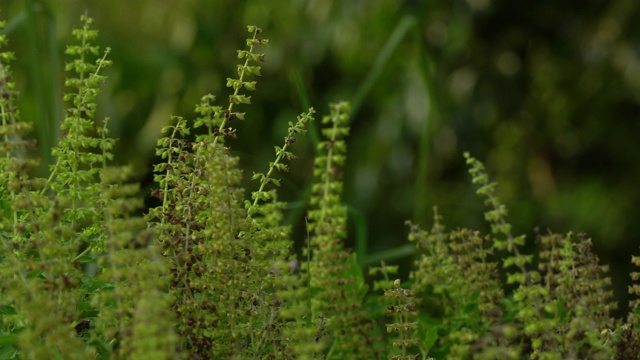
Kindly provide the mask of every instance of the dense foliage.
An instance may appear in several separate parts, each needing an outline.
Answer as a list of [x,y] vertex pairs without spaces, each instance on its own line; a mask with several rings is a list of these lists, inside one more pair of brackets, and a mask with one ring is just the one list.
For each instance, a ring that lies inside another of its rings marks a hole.
[[[171,114],[189,114],[204,93],[223,94],[226,75],[235,72],[234,48],[246,37],[238,24],[259,23],[274,39],[263,67],[262,91],[253,94],[254,104],[246,110],[252,121],[238,126],[242,134],[232,145],[244,169],[256,169],[270,160],[272,144],[278,144],[291,118],[313,105],[344,100],[351,102],[348,169],[344,174],[344,198],[350,216],[348,246],[355,249],[362,264],[376,264],[381,259],[400,266],[404,274],[415,251],[399,238],[405,218],[428,227],[431,207],[438,203],[447,226],[461,225],[488,230],[466,181],[462,153],[467,150],[484,160],[501,186],[496,191],[509,207],[515,232],[534,236],[534,227],[585,231],[593,236],[595,250],[611,267],[615,297],[626,304],[630,253],[638,247],[640,190],[635,181],[640,175],[636,146],[640,57],[636,44],[639,38],[640,2],[587,0],[577,3],[542,0],[526,4],[481,0],[409,0],[351,1],[274,0],[267,2],[246,0],[207,2],[192,0],[158,4],[155,0],[116,3],[79,0],[2,0],[0,12],[8,21],[5,33],[13,37],[8,49],[21,55],[13,70],[21,95],[18,101],[24,118],[33,122],[36,151],[42,160],[38,174],[45,177],[53,160],[50,149],[56,144],[64,114],[62,100],[64,59],[62,49],[71,40],[69,30],[86,10],[96,19],[101,35],[96,43],[112,47],[108,81],[103,86],[97,116],[111,118],[108,128],[112,136],[119,139],[113,150],[119,164],[134,164],[134,176],[148,194],[154,186],[152,168],[158,161],[154,148],[161,129],[171,123]],[[298,248],[305,233],[303,202],[308,198],[312,161],[295,162],[281,185],[288,190],[280,195],[295,210],[285,213],[286,224],[292,224]],[[316,126],[311,123],[309,137],[300,139],[296,150],[301,159],[309,158],[318,139]],[[246,175],[241,183],[248,191],[258,188]],[[628,310],[621,304],[618,317]]]
[[[283,221],[287,204],[279,199],[281,179],[296,156],[291,149],[313,120],[316,112],[312,107],[289,123],[283,143],[277,146],[265,172],[253,172],[259,188],[245,197],[239,158],[231,151],[238,121],[251,121],[244,109],[250,107],[268,42],[258,27],[250,26],[245,49],[237,51],[236,77],[226,78],[229,96],[218,106],[214,95],[205,95],[195,107],[196,119],[175,116],[157,141],[153,195],[160,204],[145,212],[130,166],[116,166],[107,120],[97,121],[96,109],[110,49],[100,52],[91,18],[82,16],[82,27],[73,31],[76,43],[68,48],[66,107],[59,141],[51,151],[54,159],[45,178],[34,175],[38,162],[29,158],[31,123],[23,120],[16,104],[18,96],[12,73],[13,52],[0,52],[0,145],[0,291],[0,358],[5,359],[91,358],[174,359],[252,358],[269,359],[414,359],[418,358],[537,359],[639,359],[638,301],[633,300],[627,319],[616,319],[608,270],[591,251],[591,240],[584,234],[538,233],[539,253],[525,253],[526,236],[514,235],[506,207],[496,195],[497,184],[490,181],[483,164],[465,152],[472,180],[487,205],[484,217],[491,230],[489,234],[467,229],[446,230],[436,209],[431,231],[409,222],[409,238],[419,255],[408,279],[402,280],[397,266],[370,267],[368,274],[377,278],[371,292],[355,253],[346,247],[348,210],[342,199],[350,108],[347,102],[332,103],[322,122],[306,215],[305,249],[300,256],[295,249],[292,228]],[[7,46],[7,35],[0,35],[0,45]],[[628,290],[639,297],[638,284]],[[635,271],[630,275],[635,282],[640,276]]]

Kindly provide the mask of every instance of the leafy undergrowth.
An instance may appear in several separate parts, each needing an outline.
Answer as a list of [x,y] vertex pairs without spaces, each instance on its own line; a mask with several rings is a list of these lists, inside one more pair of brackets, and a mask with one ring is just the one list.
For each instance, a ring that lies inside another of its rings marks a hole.
[[[540,234],[536,240],[541,250],[535,254],[522,254],[525,237],[512,234],[507,209],[495,195],[496,187],[479,161],[465,153],[472,178],[487,206],[485,218],[491,226],[491,235],[468,229],[445,230],[436,209],[430,232],[409,223],[409,238],[419,255],[408,280],[396,279],[397,268],[383,264],[368,270],[376,278],[371,292],[354,253],[345,248],[347,209],[341,201],[350,109],[347,102],[331,103],[328,114],[321,119],[323,140],[317,144],[310,197],[308,201],[306,250],[299,256],[294,252],[291,226],[283,222],[286,204],[278,199],[279,178],[296,157],[291,149],[316,115],[312,107],[293,120],[264,172],[252,173],[259,189],[247,196],[240,185],[243,173],[230,149],[238,121],[245,120],[244,108],[251,104],[268,40],[261,37],[261,28],[249,25],[246,47],[238,52],[237,76],[226,79],[230,94],[218,106],[214,95],[205,95],[195,107],[196,119],[175,116],[157,143],[156,153],[161,160],[154,167],[158,206],[140,216],[143,205],[138,184],[131,180],[132,168],[112,164],[115,139],[109,137],[108,120],[96,121],[96,101],[109,64],[108,53],[91,44],[97,35],[88,16],[81,17],[82,28],[72,31],[78,42],[68,48],[66,108],[61,137],[52,152],[56,160],[45,179],[31,176],[38,161],[27,157],[35,143],[29,138],[32,124],[21,119],[11,72],[12,52],[0,52],[0,248],[0,359],[377,359],[470,359],[639,359],[638,301],[631,302],[631,312],[625,321],[610,317],[614,307],[607,270],[591,251],[591,241],[585,234]],[[638,284],[631,286],[630,293],[640,295]],[[1,35],[0,45],[7,46],[6,35]]]

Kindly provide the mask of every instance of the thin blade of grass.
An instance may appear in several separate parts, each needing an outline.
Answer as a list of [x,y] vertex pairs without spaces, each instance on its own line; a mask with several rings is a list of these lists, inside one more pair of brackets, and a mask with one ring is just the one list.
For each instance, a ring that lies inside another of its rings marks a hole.
[[[51,95],[49,100],[50,104],[51,126],[54,131],[49,135],[52,147],[57,145],[57,141],[60,137],[61,133],[60,126],[62,122],[63,112],[63,98],[62,89],[59,84],[63,83],[59,69],[61,69],[60,53],[57,44],[56,19],[50,7],[43,3],[42,8],[46,18],[47,24],[48,42],[47,47],[50,64],[51,72],[50,91],[47,93]],[[52,151],[49,148],[48,152]],[[50,161],[53,161],[50,156]]]
[[361,269],[364,265],[364,261],[367,255],[368,247],[368,231],[367,220],[365,214],[360,210],[351,206],[348,207],[348,212],[350,215],[355,227],[355,237],[356,249],[358,265],[359,265]]
[[25,22],[27,21],[27,14],[25,11],[21,11],[23,12],[20,12],[7,22],[6,27],[2,30],[0,30],[0,34],[10,34]]
[[[295,85],[298,96],[302,105],[303,109],[309,109],[311,106],[310,99],[307,92],[302,79],[298,70],[292,68],[290,75]],[[318,128],[317,121],[314,121],[309,124],[308,132],[315,152],[317,153],[318,146],[317,146],[320,141],[320,136]]]
[[419,143],[419,150],[417,154],[417,165],[414,189],[415,189],[415,199],[413,217],[413,222],[417,224],[423,224],[427,218],[430,207],[426,202],[428,189],[428,168],[432,138],[439,120],[438,102],[435,98],[436,95],[431,76],[431,72],[434,65],[427,53],[422,44],[422,38],[419,27],[415,27],[414,32],[415,50],[417,54],[418,67],[426,92],[428,106]]
[[357,113],[365,98],[367,97],[376,81],[388,63],[391,57],[398,47],[410,29],[415,26],[416,22],[415,18],[410,15],[406,15],[400,20],[380,53],[379,53],[373,66],[367,75],[364,81],[355,94],[351,102],[351,119]]
[[52,130],[52,122],[49,116],[50,105],[47,100],[47,94],[53,94],[49,89],[45,89],[45,81],[41,62],[42,55],[40,50],[41,46],[37,32],[37,28],[36,9],[32,0],[25,0],[25,9],[27,17],[27,34],[29,53],[31,60],[29,68],[30,77],[33,82],[32,87],[33,89],[36,109],[33,121],[37,131],[40,155],[42,162],[42,167],[52,163],[52,157],[51,153],[52,143],[52,139],[55,134]]
[[362,261],[366,265],[378,265],[381,261],[390,262],[396,259],[402,258],[414,255],[416,252],[415,246],[411,244],[407,244],[391,249],[385,250],[375,253],[369,255]]

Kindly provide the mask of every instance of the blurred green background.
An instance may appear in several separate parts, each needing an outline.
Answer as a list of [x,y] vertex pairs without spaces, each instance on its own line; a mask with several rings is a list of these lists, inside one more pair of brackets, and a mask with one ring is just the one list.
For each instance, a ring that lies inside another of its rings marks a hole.
[[[154,142],[172,114],[193,118],[193,107],[202,95],[213,92],[223,104],[228,94],[224,79],[235,75],[236,50],[244,45],[247,24],[259,25],[270,40],[266,63],[245,122],[238,125],[239,139],[228,143],[241,158],[247,179],[252,171],[264,171],[273,154],[273,145],[281,144],[288,123],[310,104],[323,115],[329,101],[347,100],[353,103],[352,131],[345,180],[345,201],[350,207],[352,230],[349,246],[356,248],[363,263],[393,259],[407,268],[411,261],[404,220],[411,219],[430,228],[432,205],[438,205],[447,225],[488,229],[482,218],[482,201],[476,197],[461,155],[466,150],[482,161],[499,185],[499,194],[509,208],[515,233],[525,233],[534,247],[535,229],[589,234],[602,261],[611,264],[617,298],[625,299],[631,253],[640,254],[638,211],[640,168],[637,140],[640,129],[640,2],[634,0],[569,2],[550,0],[529,1],[453,0],[440,1],[400,0],[377,1],[287,0],[253,1],[139,0],[135,1],[1,0],[0,16],[8,21],[10,49],[16,53],[15,75],[21,94],[22,118],[35,121],[44,163],[52,161],[49,154],[62,114],[64,49],[81,14],[88,12],[100,32],[99,45],[112,47],[109,78],[99,99],[99,118],[109,117],[113,136],[120,139],[117,151],[120,163],[135,163],[146,192],[151,189]],[[291,202],[290,220],[303,240],[303,209],[310,178],[313,136],[298,141],[294,147],[299,156],[282,186],[281,197]],[[256,186],[247,180],[246,188],[253,191]]]

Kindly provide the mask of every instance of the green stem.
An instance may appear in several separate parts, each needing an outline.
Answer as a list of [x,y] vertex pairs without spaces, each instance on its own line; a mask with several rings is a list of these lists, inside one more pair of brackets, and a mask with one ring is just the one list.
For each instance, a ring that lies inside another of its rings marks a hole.
[[[251,56],[246,56],[246,58],[239,76],[239,82],[242,84],[246,70],[250,61]],[[252,44],[249,49],[249,53],[253,55],[253,50],[255,45],[253,44],[253,40],[255,40],[257,35],[259,31],[257,27],[253,35],[252,40]],[[222,131],[226,125],[227,121],[227,117],[224,117],[222,122],[219,128]],[[242,86],[238,86],[234,88],[233,98],[237,96]],[[231,101],[227,109],[227,113],[231,113],[234,105]],[[219,134],[214,137],[213,144],[214,148],[218,141],[220,134]]]

